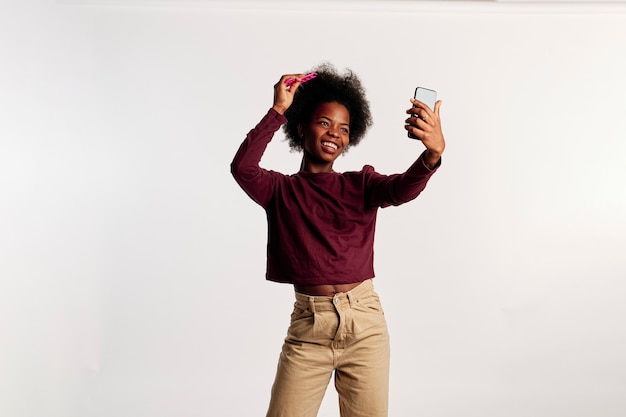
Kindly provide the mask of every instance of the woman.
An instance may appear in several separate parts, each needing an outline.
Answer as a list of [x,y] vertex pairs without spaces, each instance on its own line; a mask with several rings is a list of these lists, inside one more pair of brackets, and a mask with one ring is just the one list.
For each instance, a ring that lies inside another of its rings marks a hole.
[[[347,149],[358,144],[372,122],[363,87],[354,73],[338,74],[331,65],[323,65],[315,69],[317,77],[305,83],[301,82],[305,74],[284,74],[274,88],[274,105],[242,143],[231,165],[233,176],[246,193],[265,209],[268,221],[267,280],[293,284],[296,299],[287,336],[281,352],[267,417],[312,417],[316,415],[333,372],[342,417],[388,416],[389,344],[387,327],[378,296],[373,289],[373,250],[376,215],[379,207],[403,204],[417,197],[440,164],[445,143],[441,128],[438,101],[433,109],[413,99],[404,128],[422,141],[426,149],[404,173],[391,175],[378,174],[372,166],[366,165],[359,171],[340,173],[333,171],[334,161]],[[268,143],[282,124],[291,148],[303,152],[301,167],[296,174],[288,175],[260,168],[259,163]]]

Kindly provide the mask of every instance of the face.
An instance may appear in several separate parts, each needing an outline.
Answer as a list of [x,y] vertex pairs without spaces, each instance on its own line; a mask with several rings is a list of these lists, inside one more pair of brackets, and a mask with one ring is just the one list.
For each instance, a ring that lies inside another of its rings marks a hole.
[[335,160],[344,150],[349,143],[350,127],[350,116],[349,112],[345,106],[336,102],[326,102],[319,105],[313,113],[309,122],[299,126],[299,132],[302,142],[304,151],[303,168],[305,170],[317,172],[328,171],[332,171],[332,165]]

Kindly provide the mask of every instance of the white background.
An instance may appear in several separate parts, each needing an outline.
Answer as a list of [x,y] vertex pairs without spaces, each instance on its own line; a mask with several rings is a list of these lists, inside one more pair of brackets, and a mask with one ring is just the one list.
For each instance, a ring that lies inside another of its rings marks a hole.
[[[293,299],[291,287],[264,281],[265,214],[236,186],[228,167],[240,142],[271,105],[273,85],[283,73],[304,71],[325,60],[354,70],[363,79],[376,123],[362,143],[335,164],[339,170],[359,169],[368,162],[384,173],[403,172],[422,150],[421,143],[407,139],[402,123],[415,85],[438,89],[447,148],[442,166],[420,198],[408,205],[380,210],[376,246],[376,287],[382,297],[392,336],[391,411],[392,416],[543,417],[626,416],[626,163],[626,8],[618,5],[564,5],[383,1],[343,2],[163,2],[3,0],[0,15],[0,416],[13,417],[263,416]],[[288,173],[298,170],[299,155],[290,152],[280,132],[268,149],[262,165]],[[339,416],[332,387],[319,416]]]

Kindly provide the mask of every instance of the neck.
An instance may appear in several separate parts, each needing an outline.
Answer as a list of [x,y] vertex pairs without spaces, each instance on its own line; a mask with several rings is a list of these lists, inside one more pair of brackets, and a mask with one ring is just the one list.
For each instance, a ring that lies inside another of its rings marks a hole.
[[325,172],[334,172],[333,167],[333,162],[327,162],[319,163],[313,162],[304,156],[303,157],[299,171],[300,172],[320,173]]

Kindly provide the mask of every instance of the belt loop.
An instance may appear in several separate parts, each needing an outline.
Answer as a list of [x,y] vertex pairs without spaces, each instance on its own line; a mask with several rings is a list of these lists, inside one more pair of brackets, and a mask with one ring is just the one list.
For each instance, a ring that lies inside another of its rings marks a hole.
[[310,296],[309,299],[309,307],[311,312],[314,313],[315,313],[315,298]]
[[[351,307],[355,306],[358,302],[359,304],[359,295],[351,290],[346,293],[347,298]],[[357,289],[358,287],[354,288]]]
[[350,291],[346,293],[346,299],[347,299],[349,304],[351,307],[353,306],[355,302],[355,298],[353,294]]
[[373,291],[373,287],[371,279],[364,281],[356,287],[346,293],[348,299],[351,306],[355,305],[359,303],[361,298],[367,298]]

